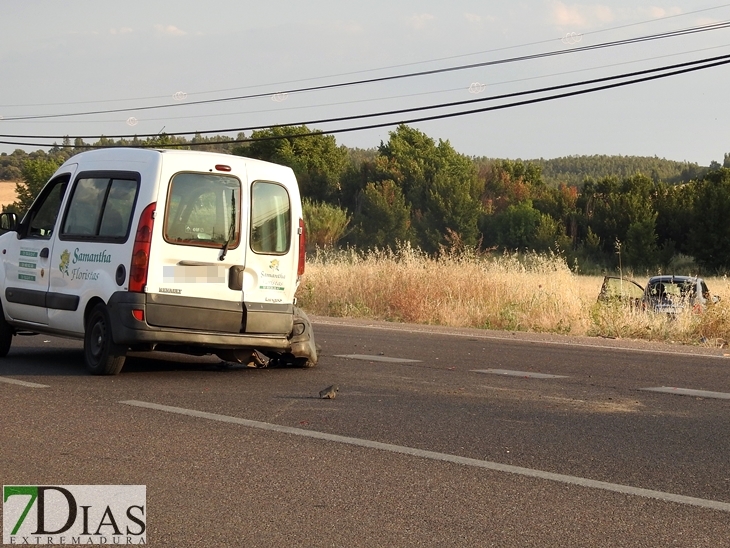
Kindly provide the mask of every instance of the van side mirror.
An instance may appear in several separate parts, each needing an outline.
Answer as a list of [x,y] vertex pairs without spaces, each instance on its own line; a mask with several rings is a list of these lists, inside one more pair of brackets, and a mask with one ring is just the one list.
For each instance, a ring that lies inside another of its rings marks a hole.
[[0,214],[0,234],[16,230],[18,222],[18,218],[15,212],[4,212]]

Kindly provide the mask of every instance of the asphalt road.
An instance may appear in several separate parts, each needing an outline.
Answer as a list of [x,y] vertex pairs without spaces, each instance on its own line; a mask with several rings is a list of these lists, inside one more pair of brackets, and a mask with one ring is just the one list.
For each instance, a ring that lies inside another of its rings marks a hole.
[[[217,358],[156,354],[132,354],[119,377],[86,376],[80,342],[41,336],[16,338],[8,356],[0,361],[0,481],[7,485],[147,485],[147,541],[154,546],[684,546],[730,547],[730,360],[721,350],[673,347],[632,342],[433,328],[315,318],[315,332],[322,349],[319,366],[311,369],[224,367]],[[319,399],[318,392],[332,383],[340,386],[336,399]]]

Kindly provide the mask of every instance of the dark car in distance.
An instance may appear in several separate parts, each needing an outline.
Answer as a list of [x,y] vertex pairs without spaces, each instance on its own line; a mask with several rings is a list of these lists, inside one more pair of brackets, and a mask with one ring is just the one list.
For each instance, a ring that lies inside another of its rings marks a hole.
[[599,297],[599,301],[608,302],[612,301],[627,302],[638,309],[661,313],[676,314],[684,310],[688,309],[698,313],[704,311],[708,304],[719,302],[719,297],[711,295],[706,283],[702,278],[691,276],[661,275],[650,277],[645,288],[634,281],[619,277],[605,276]]

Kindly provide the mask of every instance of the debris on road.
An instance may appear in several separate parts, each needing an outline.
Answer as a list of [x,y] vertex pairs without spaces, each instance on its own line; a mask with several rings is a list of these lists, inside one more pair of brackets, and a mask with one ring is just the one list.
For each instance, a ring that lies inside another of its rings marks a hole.
[[334,399],[339,389],[337,385],[332,385],[320,391],[319,394],[320,398],[325,399]]

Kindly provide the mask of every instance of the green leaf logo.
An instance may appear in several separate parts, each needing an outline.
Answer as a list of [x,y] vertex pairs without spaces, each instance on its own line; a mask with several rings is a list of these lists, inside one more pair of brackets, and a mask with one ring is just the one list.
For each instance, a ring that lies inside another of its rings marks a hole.
[[70,253],[68,249],[66,249],[61,253],[59,267],[60,272],[67,276],[69,275],[68,268],[70,261]]

